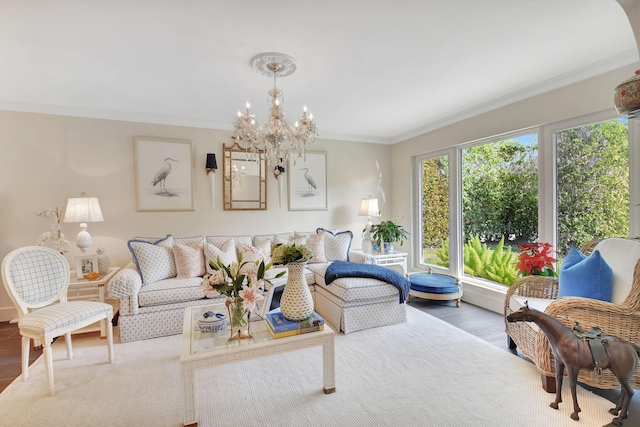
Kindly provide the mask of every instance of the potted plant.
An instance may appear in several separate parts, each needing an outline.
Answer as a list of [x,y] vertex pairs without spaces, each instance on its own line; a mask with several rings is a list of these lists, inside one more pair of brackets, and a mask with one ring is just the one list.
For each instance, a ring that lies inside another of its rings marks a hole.
[[372,239],[376,242],[379,248],[384,248],[384,253],[393,253],[393,244],[399,241],[401,246],[408,237],[408,232],[400,225],[396,222],[390,221],[383,221],[379,224],[375,224],[371,226]]

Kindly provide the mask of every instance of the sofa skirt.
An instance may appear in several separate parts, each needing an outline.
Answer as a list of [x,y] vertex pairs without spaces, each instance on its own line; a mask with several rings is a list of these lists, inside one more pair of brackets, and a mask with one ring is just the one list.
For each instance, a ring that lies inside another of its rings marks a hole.
[[126,342],[172,335],[181,334],[183,330],[183,322],[186,307],[212,304],[224,300],[222,299],[201,299],[197,300],[163,306],[148,307],[140,308],[139,314],[131,315],[122,315],[118,317],[118,326],[120,342]]

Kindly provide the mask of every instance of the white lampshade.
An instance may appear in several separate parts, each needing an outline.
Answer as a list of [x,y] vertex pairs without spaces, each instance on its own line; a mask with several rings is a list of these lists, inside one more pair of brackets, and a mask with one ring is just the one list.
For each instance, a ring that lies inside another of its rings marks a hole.
[[104,220],[98,199],[94,197],[82,197],[78,198],[69,198],[67,204],[63,221],[66,223],[93,222],[103,222]]
[[76,237],[76,245],[84,255],[92,245],[92,240],[90,234],[86,231],[87,227],[87,222],[103,222],[104,220],[99,203],[97,198],[82,197],[80,198],[69,198],[67,204],[63,222],[70,223],[79,222],[81,230]]
[[378,199],[365,198],[367,199],[362,199],[361,205],[359,213],[359,216],[379,216]]

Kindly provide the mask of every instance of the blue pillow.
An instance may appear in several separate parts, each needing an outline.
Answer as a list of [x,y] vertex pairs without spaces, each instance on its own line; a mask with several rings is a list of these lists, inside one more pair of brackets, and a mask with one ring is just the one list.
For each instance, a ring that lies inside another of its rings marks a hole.
[[612,269],[602,257],[598,250],[595,251],[588,257],[572,246],[561,266],[559,282],[559,297],[570,296],[582,297],[611,302],[613,276]]

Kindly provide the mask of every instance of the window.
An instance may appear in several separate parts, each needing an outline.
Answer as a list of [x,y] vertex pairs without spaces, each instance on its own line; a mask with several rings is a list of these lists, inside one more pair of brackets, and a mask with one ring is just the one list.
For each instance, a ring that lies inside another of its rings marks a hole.
[[538,237],[538,142],[537,133],[532,133],[466,147],[461,150],[462,164],[462,227],[464,243],[463,250],[464,274],[474,277],[508,285],[517,279],[515,266],[517,254],[517,247],[520,243],[535,241]]
[[418,230],[414,263],[441,269],[464,278],[465,282],[487,286],[510,285],[519,276],[515,268],[518,244],[528,242],[550,242],[557,250],[560,261],[572,245],[578,247],[592,239],[617,236],[627,237],[640,227],[640,223],[629,211],[637,212],[640,190],[634,181],[640,181],[640,160],[632,162],[638,141],[628,135],[640,134],[640,125],[634,122],[632,126],[622,119],[609,120],[610,111],[491,139],[482,140],[416,158],[418,207],[414,229]]
[[433,266],[449,267],[449,155],[444,155],[420,160],[421,184],[421,225],[421,243],[422,263]]
[[557,181],[557,250],[559,259],[566,255],[571,246],[579,247],[595,238],[616,237],[629,237],[629,157],[628,128],[626,120],[612,120],[558,131],[555,134],[556,145]]

